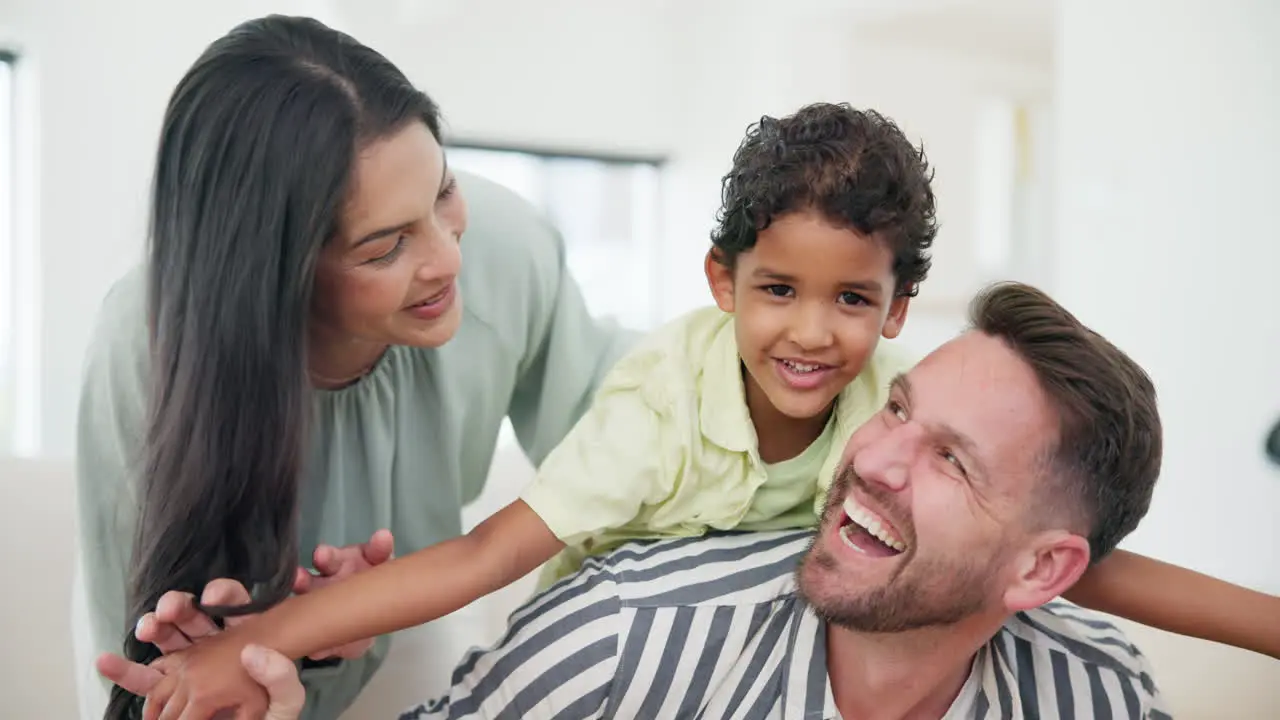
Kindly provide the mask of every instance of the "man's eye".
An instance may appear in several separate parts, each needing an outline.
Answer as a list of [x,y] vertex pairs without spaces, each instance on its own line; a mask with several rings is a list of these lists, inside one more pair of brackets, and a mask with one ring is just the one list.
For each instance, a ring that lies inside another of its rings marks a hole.
[[955,454],[949,450],[943,449],[941,452],[943,459],[952,464],[963,474],[968,475],[963,464]]
[[907,415],[905,409],[901,404],[895,401],[890,401],[887,405],[888,410],[901,421],[906,422],[907,420]]

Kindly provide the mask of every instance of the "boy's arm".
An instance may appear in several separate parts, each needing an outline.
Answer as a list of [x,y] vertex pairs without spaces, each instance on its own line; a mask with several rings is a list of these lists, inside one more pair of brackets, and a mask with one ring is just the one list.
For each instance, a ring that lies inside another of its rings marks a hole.
[[265,612],[185,650],[165,656],[154,663],[166,676],[148,693],[144,720],[178,716],[204,720],[224,709],[239,708],[251,716],[265,709],[265,695],[240,664],[240,652],[251,642],[271,648],[295,660],[331,647],[419,625],[450,613],[532,571],[564,547],[524,502],[517,500],[466,534],[370,569],[347,580],[307,594],[294,596]]
[[676,451],[672,442],[665,442],[663,418],[650,407],[638,385],[627,382],[629,372],[614,375],[591,408],[544,463],[531,487],[517,500],[464,535],[383,564],[325,589],[290,599],[235,629],[242,638],[277,650],[294,659],[331,647],[419,625],[450,613],[525,576],[572,542],[631,522],[647,499],[668,493],[675,472],[663,458]]
[[1154,628],[1246,649],[1280,659],[1280,598],[1238,586],[1174,565],[1136,554],[1117,550],[1090,569],[1063,597],[1083,607],[1125,618]]
[[680,449],[638,387],[613,382],[542,468],[528,496],[532,502],[517,500],[465,535],[410,554],[313,593],[292,597],[267,611],[190,649],[160,660],[167,677],[148,695],[148,707],[178,706],[166,712],[188,711],[197,720],[219,709],[240,706],[252,713],[262,692],[239,664],[239,651],[250,642],[270,648],[294,659],[337,645],[418,625],[441,617],[524,576],[572,542],[591,534],[595,528],[618,528],[635,517],[642,504],[657,495],[669,493]]
[[420,625],[444,616],[523,577],[556,554],[564,546],[524,502],[516,501],[480,524],[468,534],[398,558],[339,583],[288,600],[236,628],[239,643],[254,642],[273,648],[295,660],[328,648]]

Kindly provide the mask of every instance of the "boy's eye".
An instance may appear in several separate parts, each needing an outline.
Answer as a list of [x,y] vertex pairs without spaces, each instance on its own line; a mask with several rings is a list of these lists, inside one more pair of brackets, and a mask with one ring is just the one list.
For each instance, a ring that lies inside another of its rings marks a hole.
[[863,296],[855,292],[847,291],[840,294],[840,302],[844,304],[856,306],[869,304],[869,301]]
[[767,293],[776,297],[789,297],[795,292],[790,286],[778,284],[764,286],[762,289]]

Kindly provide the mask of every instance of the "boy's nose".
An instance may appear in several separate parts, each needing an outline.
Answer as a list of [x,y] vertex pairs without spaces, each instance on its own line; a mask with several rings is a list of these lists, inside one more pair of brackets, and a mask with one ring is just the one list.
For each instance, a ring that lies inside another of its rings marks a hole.
[[833,340],[833,335],[827,322],[824,312],[817,310],[802,310],[793,329],[793,341],[804,350],[815,350],[829,346]]

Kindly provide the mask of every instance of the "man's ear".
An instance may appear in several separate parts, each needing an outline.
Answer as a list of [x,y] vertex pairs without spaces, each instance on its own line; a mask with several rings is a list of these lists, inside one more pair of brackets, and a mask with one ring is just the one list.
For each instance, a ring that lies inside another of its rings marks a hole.
[[703,264],[710,289],[717,305],[721,310],[727,313],[734,313],[734,277],[732,269],[721,262],[718,250],[713,247],[707,254]]
[[1004,604],[1009,612],[1017,612],[1041,606],[1066,592],[1088,570],[1090,554],[1088,542],[1084,537],[1063,531],[1057,530],[1036,535],[1033,544],[1015,558],[1014,574],[1004,594]]
[[905,324],[911,297],[906,295],[901,295],[894,298],[889,307],[889,311],[881,331],[882,337],[892,340],[899,335]]

